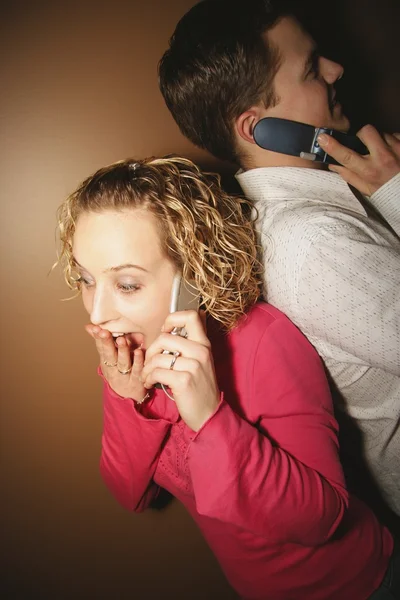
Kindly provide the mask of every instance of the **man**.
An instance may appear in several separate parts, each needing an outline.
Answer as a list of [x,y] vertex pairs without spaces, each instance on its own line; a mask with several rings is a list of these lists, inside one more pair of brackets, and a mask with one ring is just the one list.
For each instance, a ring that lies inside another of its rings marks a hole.
[[265,294],[268,300],[287,314],[317,349],[340,396],[335,403],[358,429],[363,456],[380,491],[396,513],[400,514],[400,208],[400,140],[394,135],[380,136],[372,126],[365,127],[358,134],[371,153],[363,158],[330,138],[320,145],[344,166],[327,169],[319,163],[262,149],[254,142],[253,129],[262,117],[277,117],[348,132],[349,122],[335,98],[334,84],[343,74],[342,66],[318,54],[315,44],[288,10],[276,8],[266,0],[205,0],[195,6],[182,18],[160,63],[160,88],[167,104],[181,130],[192,142],[219,157],[239,164],[238,180],[246,195],[253,200],[259,214],[258,223],[265,260]]

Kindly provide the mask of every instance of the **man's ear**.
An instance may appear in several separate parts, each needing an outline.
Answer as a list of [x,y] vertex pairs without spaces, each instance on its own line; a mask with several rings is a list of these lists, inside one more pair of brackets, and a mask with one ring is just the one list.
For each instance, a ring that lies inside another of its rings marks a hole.
[[238,135],[245,141],[249,143],[255,144],[253,134],[254,128],[257,123],[262,117],[260,108],[255,106],[242,113],[236,120],[235,124],[235,128]]

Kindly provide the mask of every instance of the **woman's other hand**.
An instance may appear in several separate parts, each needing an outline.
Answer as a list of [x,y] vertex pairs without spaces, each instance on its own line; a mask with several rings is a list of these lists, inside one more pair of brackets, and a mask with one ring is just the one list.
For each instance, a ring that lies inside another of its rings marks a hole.
[[129,343],[125,337],[121,336],[115,339],[110,332],[96,325],[89,324],[84,327],[95,341],[96,346],[100,359],[100,364],[103,375],[115,393],[124,398],[130,398],[138,402],[142,401],[147,392],[140,379],[144,363],[144,351],[140,348],[136,348],[132,354]]

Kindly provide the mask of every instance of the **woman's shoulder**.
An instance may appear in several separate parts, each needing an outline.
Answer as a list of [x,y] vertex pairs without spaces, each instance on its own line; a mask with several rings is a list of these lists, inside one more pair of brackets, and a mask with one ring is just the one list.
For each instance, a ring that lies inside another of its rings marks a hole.
[[316,352],[309,342],[296,326],[283,312],[266,302],[258,302],[244,315],[237,324],[227,335],[222,333],[218,326],[212,325],[208,331],[213,348],[223,351],[221,346],[239,349],[243,353],[254,355],[260,347],[274,349],[280,347],[287,352],[290,349],[305,350],[310,349],[311,353]]
[[240,335],[253,333],[256,331],[262,336],[266,329],[279,322],[279,325],[286,326],[290,328],[295,327],[295,326],[283,312],[268,303],[260,301],[253,306],[241,319],[233,331]]
[[259,322],[263,322],[267,323],[277,321],[275,320],[282,319],[288,321],[288,317],[281,311],[272,305],[268,303],[263,301],[259,301],[254,305],[246,315],[248,319],[252,319]]
[[253,306],[251,310],[243,317],[235,328],[230,333],[230,342],[232,346],[239,346],[245,350],[251,348],[253,351],[262,348],[276,353],[280,347],[280,352],[287,354],[294,354],[298,355],[305,354],[308,358],[313,357],[314,360],[319,360],[317,352],[309,341],[293,322],[282,312],[273,306],[265,302],[259,302]]

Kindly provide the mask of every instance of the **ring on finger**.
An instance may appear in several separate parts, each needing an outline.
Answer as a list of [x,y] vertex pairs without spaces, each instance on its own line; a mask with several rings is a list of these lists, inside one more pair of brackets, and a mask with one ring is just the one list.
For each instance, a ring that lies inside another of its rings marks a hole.
[[170,371],[171,370],[173,369],[177,359],[180,355],[180,352],[174,352],[173,359],[172,357],[171,363],[169,367]]
[[117,362],[113,363],[109,363],[109,362],[105,360],[104,359],[103,364],[109,367],[115,367],[117,366]]
[[118,367],[118,372],[124,375],[129,374],[131,372],[132,368],[132,365],[131,367],[125,370],[120,370]]

